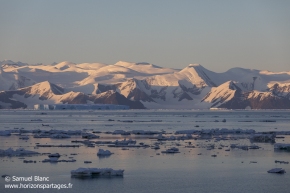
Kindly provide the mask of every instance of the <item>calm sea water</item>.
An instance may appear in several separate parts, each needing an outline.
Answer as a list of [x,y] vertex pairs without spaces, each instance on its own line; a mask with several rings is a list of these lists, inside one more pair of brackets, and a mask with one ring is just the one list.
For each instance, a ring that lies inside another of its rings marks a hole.
[[[12,135],[8,137],[0,135],[0,149],[6,149],[10,147],[17,148],[22,147],[28,150],[33,150],[42,153],[58,153],[62,155],[60,159],[68,159],[72,157],[78,161],[71,163],[41,163],[48,155],[25,157],[26,160],[33,160],[37,163],[25,163],[18,157],[0,157],[0,175],[7,174],[11,176],[23,177],[36,176],[49,177],[49,182],[42,183],[67,184],[73,184],[72,188],[59,190],[55,189],[9,189],[5,188],[6,183],[4,178],[0,178],[0,192],[125,192],[244,192],[286,192],[290,192],[290,168],[289,164],[277,164],[274,160],[290,161],[290,152],[274,151],[273,144],[267,143],[254,143],[262,148],[258,149],[245,151],[240,149],[233,149],[225,152],[225,148],[209,150],[205,148],[208,144],[222,145],[227,146],[234,143],[245,145],[251,145],[250,141],[244,136],[237,140],[230,140],[215,142],[211,140],[188,140],[193,144],[201,148],[184,148],[188,141],[167,141],[158,151],[150,148],[131,148],[127,150],[104,146],[71,148],[43,147],[35,149],[36,143],[45,144],[71,144],[72,139],[82,139],[78,136],[67,139],[34,138],[30,136],[29,140],[19,140],[19,136]],[[140,129],[145,130],[159,131],[164,130],[168,133],[173,133],[178,130],[191,129],[209,129],[213,128],[244,129],[253,129],[257,131],[290,131],[290,111],[179,111],[157,110],[101,111],[23,111],[1,110],[0,115],[0,130],[4,130],[17,128],[51,130],[49,129],[78,130],[85,129],[104,132],[120,129],[128,131]],[[108,167],[125,170],[123,177],[102,177],[85,179],[71,178],[70,171],[80,167]],[[140,135],[131,135],[130,137],[151,146],[156,140]],[[101,138],[93,141],[123,139],[125,136],[100,133]],[[106,158],[99,158],[96,154],[99,148],[111,150],[114,154]],[[163,150],[179,145],[180,153],[171,155],[159,153]],[[286,170],[287,174],[270,174],[266,171],[276,167],[281,167]],[[276,140],[275,142],[290,143],[290,135]],[[33,183],[38,184],[42,182],[23,182],[23,184]],[[92,161],[92,164],[84,164],[84,161]],[[266,120],[271,120],[276,122],[262,122]],[[20,182],[9,182],[14,185]],[[43,121],[33,121],[39,118]],[[220,122],[225,118],[227,122]],[[211,157],[214,153],[218,157]]]

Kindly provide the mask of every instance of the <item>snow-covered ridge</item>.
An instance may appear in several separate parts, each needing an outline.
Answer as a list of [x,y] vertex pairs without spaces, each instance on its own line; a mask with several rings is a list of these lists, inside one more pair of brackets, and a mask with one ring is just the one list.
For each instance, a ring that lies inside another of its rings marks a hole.
[[[28,108],[36,104],[73,103],[89,104],[98,103],[105,103],[120,104],[127,100],[125,106],[132,102],[138,102],[138,107],[142,107],[141,103],[148,108],[185,108],[189,109],[194,108],[208,108],[212,107],[233,108],[243,108],[247,107],[254,108],[281,108],[281,107],[288,108],[288,102],[290,107],[290,72],[272,72],[261,70],[246,69],[237,67],[222,73],[217,73],[209,70],[199,64],[191,64],[180,70],[165,68],[145,62],[136,63],[120,61],[114,64],[90,63],[75,63],[67,61],[50,64],[29,64],[7,60],[0,62],[0,108]],[[279,100],[280,102],[267,105],[273,100]]]

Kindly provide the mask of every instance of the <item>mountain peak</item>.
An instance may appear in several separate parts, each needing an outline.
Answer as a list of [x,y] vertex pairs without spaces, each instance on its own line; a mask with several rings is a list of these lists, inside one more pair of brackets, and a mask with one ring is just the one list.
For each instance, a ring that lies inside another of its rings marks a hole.
[[63,94],[64,90],[64,89],[48,81],[44,81],[39,83],[38,83],[29,87],[24,88],[24,89],[29,88],[30,88],[31,95],[32,94],[38,94],[42,95],[44,93],[52,93],[57,95],[62,94]]
[[126,67],[139,66],[145,66],[157,68],[162,68],[162,67],[146,62],[139,62],[135,63],[122,61],[117,61],[119,62],[115,63],[115,65]]
[[65,61],[58,63],[54,65],[54,67],[60,70],[65,70],[71,67],[76,65],[77,64],[68,61]]
[[200,64],[195,63],[193,64],[189,64],[188,67],[202,67],[202,65]]
[[4,61],[0,61],[0,67],[1,65],[3,69],[4,68],[12,67],[16,68],[24,66],[28,66],[28,65],[27,63],[23,63],[18,61],[19,62],[15,62],[11,60],[2,60]]

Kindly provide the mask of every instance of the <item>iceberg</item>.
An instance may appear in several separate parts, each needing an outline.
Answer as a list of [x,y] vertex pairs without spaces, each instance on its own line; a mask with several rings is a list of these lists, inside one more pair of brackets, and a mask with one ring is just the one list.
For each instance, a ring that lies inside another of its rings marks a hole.
[[108,156],[112,154],[109,150],[107,150],[99,149],[98,153],[96,154],[99,156]]

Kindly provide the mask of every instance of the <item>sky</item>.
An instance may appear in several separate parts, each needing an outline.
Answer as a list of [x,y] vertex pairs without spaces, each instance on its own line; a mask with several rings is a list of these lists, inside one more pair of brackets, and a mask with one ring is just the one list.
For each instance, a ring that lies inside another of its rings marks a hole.
[[284,0],[161,0],[48,0],[0,0],[0,61],[7,59],[33,64],[39,63],[48,64],[55,62],[70,61],[75,63],[94,62],[113,64],[119,61],[136,62],[148,62],[163,67],[182,69],[190,64],[197,63],[212,71],[223,72],[234,67],[238,67],[274,71],[290,71],[290,0]]

